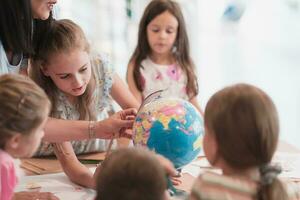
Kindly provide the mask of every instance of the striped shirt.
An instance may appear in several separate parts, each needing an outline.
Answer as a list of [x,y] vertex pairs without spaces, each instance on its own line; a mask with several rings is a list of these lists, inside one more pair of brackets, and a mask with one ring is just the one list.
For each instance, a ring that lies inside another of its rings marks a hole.
[[[244,179],[222,175],[210,172],[208,172],[199,176],[195,182],[193,186],[189,200],[255,200],[257,195],[258,187],[257,182],[248,179]],[[300,188],[298,184],[291,182],[282,182],[287,192],[288,196],[290,200],[300,200]]]

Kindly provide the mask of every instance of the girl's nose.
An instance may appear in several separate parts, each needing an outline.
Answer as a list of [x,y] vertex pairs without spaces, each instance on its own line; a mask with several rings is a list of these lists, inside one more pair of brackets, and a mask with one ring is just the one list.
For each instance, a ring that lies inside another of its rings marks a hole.
[[167,35],[168,34],[164,31],[161,31],[160,34],[160,38],[165,38]]
[[78,75],[75,75],[74,78],[73,82],[73,86],[78,87],[80,87],[82,85],[83,81],[82,77]]

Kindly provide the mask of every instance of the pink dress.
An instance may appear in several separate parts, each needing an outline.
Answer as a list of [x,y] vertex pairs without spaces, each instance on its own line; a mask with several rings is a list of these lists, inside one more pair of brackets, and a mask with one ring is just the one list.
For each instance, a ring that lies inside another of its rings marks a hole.
[[14,189],[17,183],[17,179],[16,170],[14,164],[14,160],[9,154],[4,151],[0,150],[0,200],[9,200],[12,198],[14,191]]

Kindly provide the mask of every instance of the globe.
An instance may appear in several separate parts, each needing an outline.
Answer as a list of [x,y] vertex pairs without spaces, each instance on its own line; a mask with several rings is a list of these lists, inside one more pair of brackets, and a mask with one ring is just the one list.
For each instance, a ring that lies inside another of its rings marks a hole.
[[158,97],[144,105],[138,111],[133,127],[133,142],[135,146],[146,147],[162,155],[171,160],[176,168],[180,168],[189,163],[196,158],[202,148],[202,140],[204,131],[203,126],[203,119],[193,105],[187,101],[177,98],[172,98]]

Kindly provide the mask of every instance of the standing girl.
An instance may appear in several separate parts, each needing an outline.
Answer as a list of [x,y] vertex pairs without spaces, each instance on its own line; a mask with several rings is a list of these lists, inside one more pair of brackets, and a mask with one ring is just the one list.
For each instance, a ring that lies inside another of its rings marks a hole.
[[140,102],[148,95],[158,90],[166,89],[164,94],[167,96],[182,98],[188,100],[202,113],[199,104],[197,103],[198,87],[197,79],[194,65],[190,57],[189,48],[189,44],[184,19],[179,6],[176,2],[169,0],[153,0],[146,8],[145,10],[139,26],[138,41],[137,46],[130,60],[127,72],[127,80],[131,91]]
[[[0,76],[0,145],[0,200],[12,200],[13,192],[18,180],[16,173],[18,166],[14,166],[14,158],[24,158],[31,157],[38,147],[44,134],[44,128],[50,109],[50,102],[43,90],[27,77],[19,75],[8,74]],[[16,193],[13,199],[58,199],[48,193]]]
[[[107,58],[101,55],[90,53],[89,45],[81,28],[70,20],[53,21],[48,31],[44,33],[43,41],[38,48],[38,54],[33,58],[32,69],[30,73],[31,78],[39,85],[43,88],[48,95],[53,105],[50,116],[55,118],[69,120],[90,120],[90,125],[89,140],[58,143],[54,145],[44,142],[36,155],[40,156],[51,155],[55,152],[58,158],[62,163],[64,170],[71,180],[84,186],[93,187],[94,183],[91,172],[77,160],[76,154],[79,154],[106,150],[108,145],[108,141],[103,139],[110,138],[112,133],[109,132],[100,139],[95,139],[94,130],[95,120],[103,120],[109,117],[109,112],[112,106],[112,101],[111,97],[123,108],[138,108],[139,104],[116,73],[111,69]],[[126,115],[133,114],[135,109],[129,109],[119,113],[115,113],[111,118],[119,117],[121,114],[121,119],[126,118]]]
[[300,193],[299,189],[295,184],[282,182],[276,177],[280,172],[280,168],[270,165],[271,161],[277,146],[279,134],[279,122],[275,106],[269,96],[261,90],[253,86],[244,84],[238,84],[222,90],[213,95],[207,104],[204,117],[205,127],[205,133],[203,141],[205,154],[211,165],[221,169],[224,175],[212,173],[204,173],[197,179],[193,187],[190,200],[219,200],[223,199],[242,200],[277,200],[300,199]]

